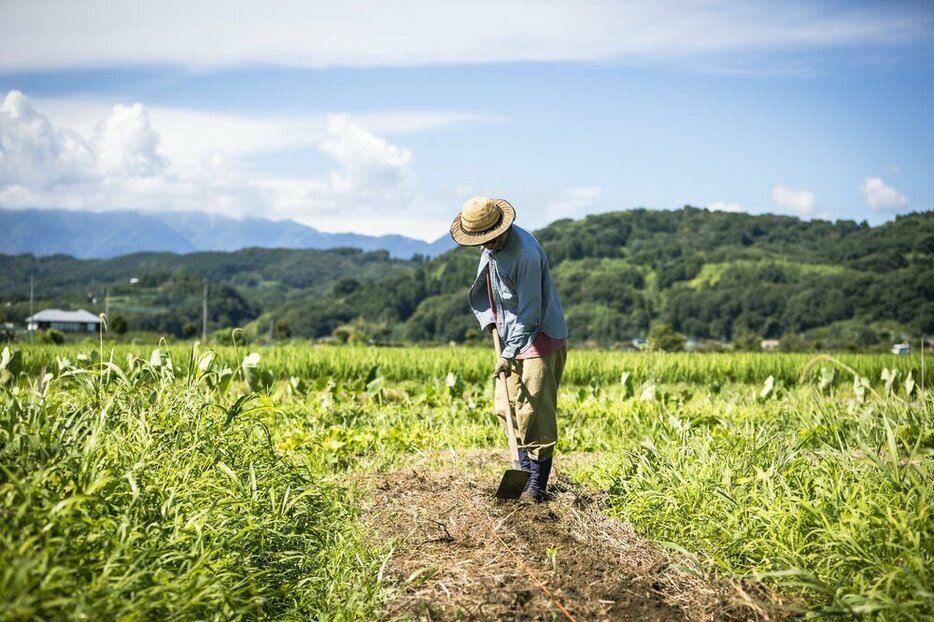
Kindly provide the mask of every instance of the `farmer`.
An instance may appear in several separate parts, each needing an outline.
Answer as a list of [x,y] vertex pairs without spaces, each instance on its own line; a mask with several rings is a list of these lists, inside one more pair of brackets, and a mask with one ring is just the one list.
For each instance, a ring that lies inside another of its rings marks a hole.
[[[483,246],[476,279],[469,292],[469,303],[483,330],[497,331],[503,347],[494,369],[494,377],[505,371],[507,378],[508,392],[516,418],[515,426],[522,468],[531,473],[526,490],[522,494],[521,501],[544,502],[557,435],[556,407],[558,389],[566,359],[566,340],[568,332],[561,305],[543,249],[531,234],[514,224],[515,208],[503,199],[476,197],[467,201],[451,225],[451,236],[461,246]],[[496,405],[501,404],[501,383],[497,383]],[[506,412],[497,412],[505,423]]]

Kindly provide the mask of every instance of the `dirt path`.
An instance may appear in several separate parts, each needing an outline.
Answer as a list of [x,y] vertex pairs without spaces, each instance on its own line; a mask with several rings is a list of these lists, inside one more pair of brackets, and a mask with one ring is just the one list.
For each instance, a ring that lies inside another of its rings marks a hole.
[[715,581],[690,571],[657,546],[635,534],[628,525],[604,516],[599,496],[589,493],[557,472],[553,488],[558,492],[552,501],[537,506],[495,499],[493,493],[507,462],[505,452],[471,450],[460,463],[471,465],[467,474],[451,468],[453,461],[433,459],[433,466],[417,465],[400,471],[367,475],[364,516],[376,540],[394,543],[394,551],[382,570],[382,581],[394,589],[382,615],[382,619],[465,620],[773,620],[787,617],[765,602],[773,599],[763,590],[729,581]]

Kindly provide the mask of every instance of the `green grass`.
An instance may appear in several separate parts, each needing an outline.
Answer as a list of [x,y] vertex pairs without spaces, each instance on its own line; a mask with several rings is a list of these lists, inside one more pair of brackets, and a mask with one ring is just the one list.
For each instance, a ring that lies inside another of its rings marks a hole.
[[362,545],[354,519],[354,506],[346,492],[277,448],[267,423],[276,408],[268,399],[227,397],[211,387],[211,375],[185,371],[179,378],[163,364],[140,363],[124,369],[109,367],[100,372],[70,365],[40,383],[39,377],[4,383],[0,454],[0,619],[133,618],[229,619],[242,617],[369,618],[377,602],[372,577],[378,559]]
[[808,263],[804,263],[772,258],[759,260],[737,260],[721,263],[705,263],[699,274],[688,283],[689,287],[696,289],[715,286],[727,271],[741,271],[750,272],[767,268],[780,270],[783,275],[790,280],[797,281],[804,277],[815,275],[821,276],[844,273],[846,268],[836,265]]
[[[263,349],[242,366],[249,349],[172,346],[152,352],[129,346],[109,347],[26,347],[0,370],[0,618],[120,617],[372,619],[384,594],[375,579],[383,552],[364,544],[350,473],[391,468],[424,451],[502,446],[503,440],[491,410],[490,351],[478,348],[350,348],[293,346]],[[804,355],[611,353],[572,351],[560,397],[561,452],[596,452],[600,459],[576,470],[574,476],[608,492],[608,512],[632,523],[640,533],[692,556],[707,572],[760,577],[779,591],[800,596],[814,614],[913,620],[933,616],[934,399],[919,387],[920,365],[917,358],[861,355],[814,359]]]
[[644,535],[688,549],[703,559],[704,565],[731,575],[756,575],[788,591],[801,593],[825,614],[885,613],[894,618],[916,619],[934,613],[932,560],[934,556],[934,459],[934,403],[931,399],[906,401],[896,398],[859,403],[853,398],[826,397],[811,391],[800,391],[764,402],[752,396],[733,396],[720,405],[696,398],[687,402],[654,402],[633,407],[613,431],[619,442],[612,456],[591,476],[595,484],[609,489],[611,513],[632,523]]
[[[623,372],[629,373],[633,382],[688,383],[714,389],[732,383],[758,384],[771,374],[778,383],[788,386],[797,384],[808,364],[816,357],[812,354],[764,353],[705,353],[611,352],[599,350],[571,350],[564,382],[571,385],[610,384],[618,382]],[[451,372],[471,384],[488,380],[492,347],[346,347],[295,343],[275,347],[252,348],[261,353],[265,365],[281,378],[292,376],[311,378],[330,376],[347,379],[364,377],[377,366],[382,376],[390,382],[425,382],[442,378]],[[896,369],[904,379],[910,371],[915,381],[920,383],[921,372],[919,358],[882,354],[835,354],[835,359],[852,368],[875,384],[879,384],[883,368]],[[74,358],[82,349],[73,345],[28,348],[24,357],[24,370],[36,375],[42,368],[53,369],[59,357]],[[148,356],[149,349],[138,345],[107,346],[105,359],[113,352],[113,360],[122,365],[130,355]],[[244,350],[227,345],[213,345],[219,360],[235,369]],[[176,360],[187,358],[191,344],[174,344],[164,348]],[[803,380],[816,382],[820,376],[820,365],[810,368]],[[92,357],[99,349],[97,342],[88,342],[83,351]],[[840,386],[850,381],[840,370],[833,381]],[[924,380],[927,386],[934,386],[933,374],[928,372]]]

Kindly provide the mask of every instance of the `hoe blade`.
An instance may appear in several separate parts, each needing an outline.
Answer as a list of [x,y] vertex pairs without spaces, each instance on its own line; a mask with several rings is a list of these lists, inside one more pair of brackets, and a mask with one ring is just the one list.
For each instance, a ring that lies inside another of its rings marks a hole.
[[505,472],[496,493],[495,497],[503,499],[517,499],[524,490],[531,473],[523,470],[510,469]]

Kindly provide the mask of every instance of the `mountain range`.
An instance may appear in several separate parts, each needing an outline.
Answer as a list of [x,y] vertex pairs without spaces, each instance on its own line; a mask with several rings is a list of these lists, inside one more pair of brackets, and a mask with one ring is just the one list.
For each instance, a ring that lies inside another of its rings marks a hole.
[[291,220],[276,221],[263,218],[248,218],[240,219],[195,211],[185,212],[144,213],[128,211],[99,212],[43,209],[0,210],[0,255],[29,254],[44,256],[62,254],[84,259],[103,259],[139,252],[164,251],[181,254],[202,251],[234,251],[251,247],[300,249],[326,249],[353,247],[366,251],[385,250],[394,258],[408,259],[416,255],[434,257],[454,247],[454,242],[446,235],[431,243],[398,235],[370,236],[348,233],[326,233]]

